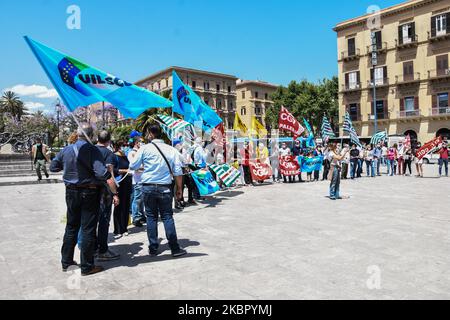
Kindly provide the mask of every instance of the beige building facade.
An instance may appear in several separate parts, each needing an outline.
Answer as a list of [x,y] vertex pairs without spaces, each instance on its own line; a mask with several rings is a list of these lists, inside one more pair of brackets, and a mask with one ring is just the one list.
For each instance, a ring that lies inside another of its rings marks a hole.
[[161,95],[166,91],[172,90],[172,71],[175,71],[183,82],[191,87],[200,97],[207,104],[224,120],[225,127],[230,129],[233,125],[236,109],[236,83],[238,78],[232,75],[204,71],[179,67],[169,67],[135,83],[137,85]]
[[243,81],[239,80],[236,85],[237,97],[237,111],[242,120],[250,129],[251,125],[251,121],[253,116],[261,123],[266,126],[265,118],[267,109],[273,107],[274,102],[271,99],[271,95],[277,90],[278,86],[262,81]]
[[[371,25],[368,21],[369,16],[363,16],[340,23],[333,29],[337,34],[339,76],[340,90],[339,95],[341,136],[343,135],[342,128],[345,113],[349,112],[358,134],[362,137],[371,137],[374,133],[375,108],[378,121],[378,131],[386,130],[391,135],[410,134],[412,138],[424,143],[439,135],[450,137],[450,108],[448,103],[450,94],[450,71],[448,62],[450,49],[450,0],[411,0],[380,11],[379,24],[375,30],[371,30]],[[375,42],[378,62],[372,66],[372,41]],[[374,85],[377,92],[374,105],[373,93]]]

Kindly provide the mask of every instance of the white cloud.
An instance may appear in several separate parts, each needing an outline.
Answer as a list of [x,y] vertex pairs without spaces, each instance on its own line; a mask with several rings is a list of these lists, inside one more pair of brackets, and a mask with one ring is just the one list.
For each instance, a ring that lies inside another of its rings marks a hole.
[[44,98],[42,99],[51,98],[55,98],[59,97],[55,89],[48,88],[45,86],[38,85],[34,84],[32,85],[28,85],[18,84],[11,88],[4,89],[4,91],[12,91],[19,95],[20,96],[34,96],[38,98]]
[[42,103],[36,102],[24,102],[25,107],[27,108],[31,111],[33,111],[33,109],[37,109],[45,107],[46,106]]

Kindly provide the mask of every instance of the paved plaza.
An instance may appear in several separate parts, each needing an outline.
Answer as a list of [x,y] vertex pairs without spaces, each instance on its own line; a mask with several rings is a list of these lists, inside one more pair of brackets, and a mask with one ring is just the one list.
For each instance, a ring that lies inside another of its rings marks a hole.
[[[107,270],[101,274],[81,278],[79,268],[64,275],[60,269],[60,249],[64,228],[64,184],[54,184],[0,187],[0,217],[2,225],[0,236],[0,298],[13,299],[277,299],[450,299],[450,178],[436,178],[436,166],[427,166],[426,173],[429,178],[397,177],[366,178],[342,182],[342,193],[351,199],[333,202],[326,198],[328,182],[267,185],[224,192],[196,207],[192,207],[176,215],[177,229],[181,244],[190,252],[188,256],[176,260],[172,259],[165,238],[161,247],[167,250],[157,258],[148,257],[146,232],[142,229],[130,228],[130,235],[112,243],[112,249],[122,254],[122,260],[103,264]],[[164,238],[162,224],[159,235]]]

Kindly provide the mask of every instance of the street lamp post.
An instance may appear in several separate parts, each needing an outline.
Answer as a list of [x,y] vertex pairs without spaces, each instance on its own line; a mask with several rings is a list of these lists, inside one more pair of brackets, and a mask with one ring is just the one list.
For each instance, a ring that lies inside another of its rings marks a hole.
[[373,78],[372,81],[373,81],[372,86],[373,84],[373,100],[374,120],[374,135],[377,133],[378,129],[377,109],[376,106],[377,105],[376,98],[376,78],[375,67],[376,67],[378,63],[377,56],[377,46],[376,33],[377,32],[373,31],[371,33],[372,53]]
[[60,145],[60,120],[61,106],[59,98],[56,103],[57,121],[57,131],[58,145]]

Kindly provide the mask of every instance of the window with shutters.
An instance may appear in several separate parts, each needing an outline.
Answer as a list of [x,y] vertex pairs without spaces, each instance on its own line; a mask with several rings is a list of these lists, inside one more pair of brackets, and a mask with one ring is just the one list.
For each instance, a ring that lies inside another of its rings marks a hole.
[[220,90],[220,86],[218,83],[216,86],[216,91],[219,92]]
[[242,99],[245,99],[245,91],[242,91]]
[[244,116],[246,115],[246,107],[242,107],[241,110],[241,115]]
[[402,43],[405,44],[411,43],[413,40],[413,25],[414,24],[410,23],[402,26],[401,27],[401,35]]
[[349,114],[352,121],[359,121],[359,104],[355,103],[351,103],[353,104],[349,104],[347,110]]
[[348,39],[348,55],[349,57],[357,55],[356,54],[356,47],[355,38],[350,38],[352,39]]
[[440,76],[447,75],[449,72],[448,58],[448,54],[444,54],[446,55],[437,56],[436,59],[437,75]]
[[259,97],[259,95],[257,91],[255,91],[254,95],[255,93],[255,98],[258,99]]
[[443,15],[436,16],[436,36],[441,36],[446,34],[447,32],[447,23],[449,23],[447,20],[447,14],[441,14]]
[[231,93],[231,86],[228,86],[228,93]]
[[265,93],[265,100],[268,100],[268,93]]
[[192,81],[192,88],[195,89],[196,87],[196,81]]
[[350,72],[348,75],[348,83],[347,88],[351,90],[360,88],[359,87],[358,78],[358,72]]
[[406,116],[411,116],[415,115],[415,109],[416,111],[415,104],[415,97],[405,97],[404,100],[405,112]]
[[403,75],[404,81],[410,81],[414,80],[414,65],[413,61],[403,62]]
[[445,93],[441,93],[437,95],[437,105],[439,109],[439,113],[447,113],[448,105],[449,107],[448,102],[449,96],[447,92]]

